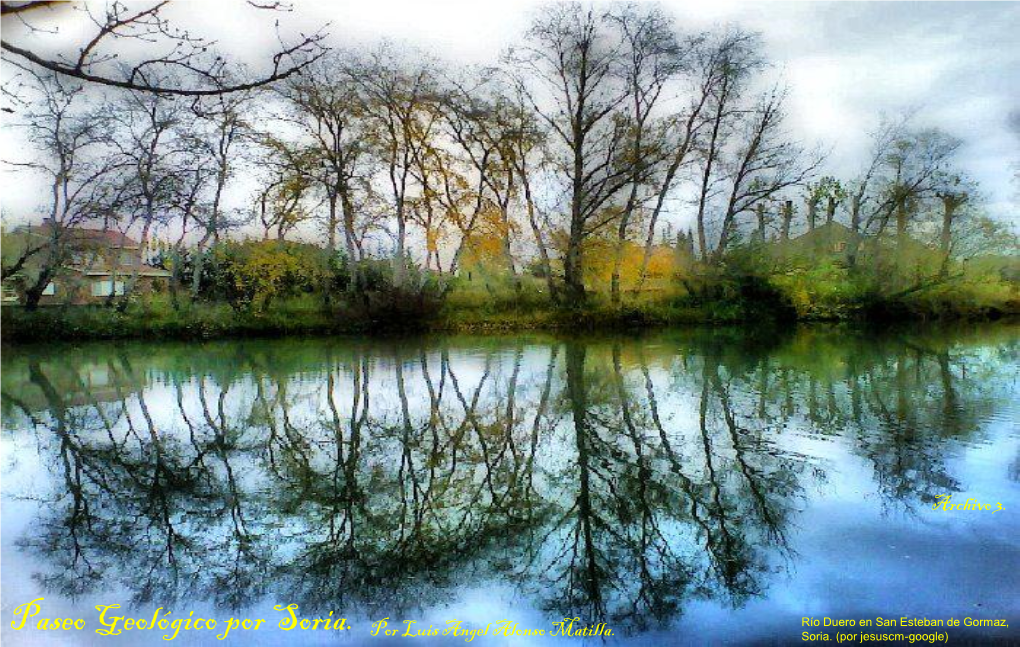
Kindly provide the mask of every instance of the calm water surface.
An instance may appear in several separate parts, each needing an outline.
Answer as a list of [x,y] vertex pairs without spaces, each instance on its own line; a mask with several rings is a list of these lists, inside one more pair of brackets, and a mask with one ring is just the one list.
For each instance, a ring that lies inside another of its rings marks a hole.
[[[423,629],[457,618],[472,628],[506,618],[528,628],[546,628],[565,615],[608,624],[615,636],[591,644],[783,644],[800,641],[803,616],[1007,618],[1011,628],[948,629],[951,638],[1011,644],[1020,639],[1020,327],[1001,326],[860,334],[814,327],[761,336],[737,329],[667,331],[632,338],[452,337],[380,341],[322,339],[204,343],[138,343],[4,348],[2,368],[2,638],[5,645],[87,644],[164,645],[163,632],[129,632],[112,639],[95,635],[95,605],[119,603],[131,617],[149,617],[161,605],[179,615],[267,618],[261,629],[216,642],[215,631],[182,632],[172,644],[390,644],[368,636],[371,621],[389,617],[392,629],[411,618]],[[87,630],[47,636],[35,629],[11,630],[13,606],[45,596],[43,616],[85,617]],[[277,630],[273,605],[294,603],[304,617],[345,616],[354,628],[343,633]],[[933,511],[934,496],[1002,504],[1002,512]],[[560,638],[489,638],[471,644],[560,644]],[[435,636],[411,644],[466,644]]]

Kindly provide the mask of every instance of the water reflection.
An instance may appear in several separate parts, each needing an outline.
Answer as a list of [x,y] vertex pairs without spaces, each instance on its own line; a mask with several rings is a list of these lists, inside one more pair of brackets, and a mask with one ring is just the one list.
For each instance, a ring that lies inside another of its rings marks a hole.
[[[710,600],[734,608],[763,595],[799,558],[790,540],[809,493],[827,485],[835,456],[809,449],[826,443],[867,462],[883,507],[913,514],[960,487],[951,463],[957,444],[982,443],[987,419],[1010,414],[1020,345],[1015,328],[999,327],[972,334],[941,332],[857,336],[825,328],[758,336],[735,330],[668,332],[636,340],[523,338],[362,342],[317,340],[170,345],[97,345],[74,349],[9,349],[4,356],[2,398],[7,454],[5,497],[35,496],[30,531],[17,540],[43,592],[79,600],[109,589],[128,591],[135,606],[168,606],[199,599],[239,611],[265,600],[298,602],[309,614],[317,610],[406,618],[452,599],[462,588],[503,582],[553,618],[569,614],[637,632],[676,621],[691,600]],[[26,455],[38,456],[39,467],[17,465]]]

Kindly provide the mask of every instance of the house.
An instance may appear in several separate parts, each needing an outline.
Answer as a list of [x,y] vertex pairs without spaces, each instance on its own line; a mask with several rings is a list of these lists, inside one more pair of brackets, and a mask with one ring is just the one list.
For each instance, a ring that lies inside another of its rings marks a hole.
[[966,260],[968,272],[974,275],[982,275],[996,278],[1006,283],[1011,283],[1020,287],[1020,256],[999,254],[980,254]]
[[[17,403],[17,409],[25,413],[35,413],[58,407],[68,408],[122,402],[133,397],[142,397],[154,372],[145,369],[152,364],[152,357],[148,356],[141,362],[145,366],[140,370],[133,370],[122,363],[112,350],[108,354],[104,351],[82,352],[76,349],[65,349],[51,354],[33,353],[31,359],[22,355],[4,365],[5,385]],[[5,397],[2,410],[5,415],[11,415],[13,410]],[[55,401],[52,393],[59,395]],[[131,363],[137,369],[139,365]]]
[[845,259],[852,253],[855,241],[860,241],[861,237],[849,228],[837,222],[833,221],[816,227],[783,244],[783,251],[789,256],[804,256],[812,258],[827,256]]
[[851,263],[851,255],[855,256],[858,262],[892,261],[902,267],[909,267],[920,272],[937,272],[943,259],[937,250],[909,236],[900,239],[888,234],[881,237],[859,234],[843,224],[833,221],[816,227],[788,241],[776,243],[775,251],[783,258],[814,263],[821,259],[828,259],[839,265],[845,266]]
[[[164,290],[173,274],[166,270],[146,263],[140,243],[120,232],[104,229],[72,227],[61,231],[61,244],[67,260],[41,294],[40,305],[101,303],[106,298],[123,294],[133,280],[136,292],[145,293]],[[9,302],[12,294],[16,294],[19,301],[24,302],[25,291],[38,276],[39,266],[46,252],[44,250],[31,258],[17,275],[4,281],[4,301]],[[42,225],[23,227],[11,232],[10,236],[21,238],[20,244],[26,247],[37,246],[53,236],[53,225],[46,223]]]

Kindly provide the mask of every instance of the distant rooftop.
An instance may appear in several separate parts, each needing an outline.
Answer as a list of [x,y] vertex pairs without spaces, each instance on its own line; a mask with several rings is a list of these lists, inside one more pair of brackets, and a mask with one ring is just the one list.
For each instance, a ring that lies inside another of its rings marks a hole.
[[[101,229],[82,227],[68,227],[67,230],[74,241],[83,244],[122,248],[139,248],[139,242],[123,233],[109,229]],[[53,226],[51,222],[45,222],[39,225],[26,226],[27,230],[40,235],[48,235]]]

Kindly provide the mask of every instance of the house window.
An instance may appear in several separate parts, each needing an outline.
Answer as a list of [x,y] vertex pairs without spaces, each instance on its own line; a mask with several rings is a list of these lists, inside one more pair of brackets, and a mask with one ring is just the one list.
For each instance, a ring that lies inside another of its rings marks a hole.
[[18,302],[18,297],[17,292],[12,285],[8,284],[7,282],[2,282],[2,301],[7,302]]
[[46,285],[41,294],[44,296],[52,296],[56,294],[56,288],[55,283],[51,282]]
[[124,295],[124,282],[120,281],[103,280],[101,281],[92,282],[92,296],[103,297],[113,295]]
[[846,247],[846,242],[844,241],[839,241],[841,242],[836,242],[834,245],[834,251],[837,252],[841,252],[845,251]]

